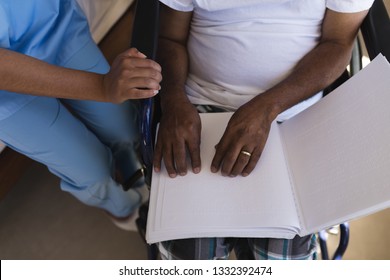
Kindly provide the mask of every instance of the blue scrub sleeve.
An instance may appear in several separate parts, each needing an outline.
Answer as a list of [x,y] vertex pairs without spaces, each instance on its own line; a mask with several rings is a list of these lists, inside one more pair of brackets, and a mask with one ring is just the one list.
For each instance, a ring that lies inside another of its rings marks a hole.
[[8,29],[9,31],[9,24],[7,15],[4,10],[0,3],[0,48],[8,48],[10,47],[9,34]]

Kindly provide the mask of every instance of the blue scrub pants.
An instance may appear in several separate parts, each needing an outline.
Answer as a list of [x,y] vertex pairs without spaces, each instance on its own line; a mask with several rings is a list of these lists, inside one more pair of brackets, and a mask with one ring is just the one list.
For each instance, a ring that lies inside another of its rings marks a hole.
[[[125,217],[134,211],[141,203],[141,197],[136,190],[123,191],[122,186],[115,181],[115,172],[119,171],[125,180],[141,167],[135,152],[138,141],[137,112],[134,103],[129,101],[119,105],[99,102],[72,100],[62,100],[54,98],[37,97],[13,114],[0,122],[0,139],[13,149],[47,166],[50,171],[61,179],[61,189],[71,194],[85,204],[103,209],[118,217]],[[94,45],[90,44],[87,49],[91,49],[92,53],[85,49],[67,63],[67,67],[102,73],[108,72],[109,67],[106,61]],[[94,59],[85,59],[85,53],[100,54]],[[88,61],[84,66],[82,61]],[[138,184],[143,184],[142,178]]]

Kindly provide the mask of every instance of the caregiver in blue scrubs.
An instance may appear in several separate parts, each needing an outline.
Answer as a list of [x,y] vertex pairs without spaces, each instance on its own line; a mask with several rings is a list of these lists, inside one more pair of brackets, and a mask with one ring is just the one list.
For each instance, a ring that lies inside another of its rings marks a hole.
[[[158,64],[148,59],[135,49],[130,49],[119,55],[110,67],[91,37],[87,21],[76,1],[70,0],[0,0],[0,139],[11,148],[47,166],[50,171],[61,179],[61,189],[71,194],[85,204],[103,209],[126,227],[125,223],[141,203],[141,197],[138,191],[133,188],[125,192],[121,186],[142,166],[136,157],[137,134],[137,112],[128,99],[144,98],[153,96],[159,91],[161,78],[161,69]],[[140,179],[136,185],[142,185],[144,179]]]

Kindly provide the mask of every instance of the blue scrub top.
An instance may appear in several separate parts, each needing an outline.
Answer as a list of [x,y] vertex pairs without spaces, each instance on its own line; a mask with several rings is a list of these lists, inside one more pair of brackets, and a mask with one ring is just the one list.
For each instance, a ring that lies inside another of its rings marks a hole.
[[[87,21],[82,11],[76,1],[68,0],[0,0],[0,48],[8,49],[34,57],[52,64],[66,67],[67,62],[77,53],[81,51],[86,45],[91,44],[92,40]],[[5,91],[0,91],[0,120],[4,119],[16,112],[35,97],[31,95],[14,93]]]

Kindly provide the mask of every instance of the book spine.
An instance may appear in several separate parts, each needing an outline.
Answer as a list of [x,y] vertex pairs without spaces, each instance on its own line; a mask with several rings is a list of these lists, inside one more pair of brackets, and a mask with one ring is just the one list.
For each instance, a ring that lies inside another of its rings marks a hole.
[[282,149],[283,155],[285,160],[284,160],[289,179],[291,191],[293,198],[294,203],[297,217],[298,217],[299,225],[299,234],[300,236],[304,236],[304,227],[303,218],[300,205],[295,191],[295,186],[293,173],[289,165],[289,158],[287,150],[284,139],[285,139],[283,132],[282,125],[283,127],[283,123],[278,123],[277,128],[279,132],[278,134],[280,138],[280,142],[282,143]]

